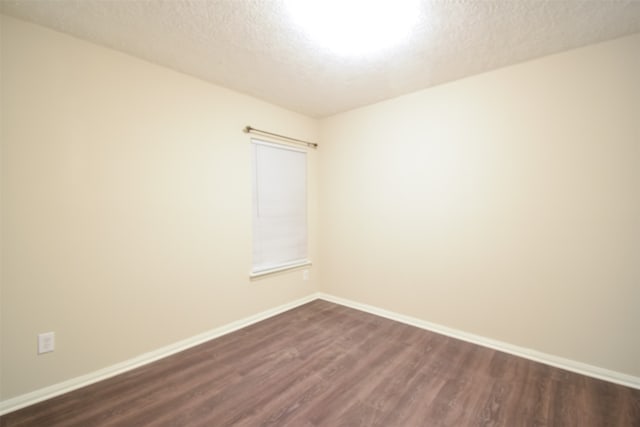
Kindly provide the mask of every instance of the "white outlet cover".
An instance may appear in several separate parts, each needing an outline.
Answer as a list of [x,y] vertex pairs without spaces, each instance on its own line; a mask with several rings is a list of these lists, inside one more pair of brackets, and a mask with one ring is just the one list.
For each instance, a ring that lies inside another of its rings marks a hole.
[[48,353],[54,351],[55,345],[55,336],[54,332],[49,332],[45,333],[38,334],[38,354]]
[[309,280],[309,270],[303,270],[303,280]]

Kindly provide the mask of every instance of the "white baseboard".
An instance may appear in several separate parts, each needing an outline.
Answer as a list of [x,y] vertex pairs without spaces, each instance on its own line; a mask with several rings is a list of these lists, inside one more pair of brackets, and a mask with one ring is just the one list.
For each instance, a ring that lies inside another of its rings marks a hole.
[[205,342],[274,316],[283,312],[317,299],[319,294],[315,293],[305,297],[279,306],[231,323],[222,326],[209,331],[144,354],[111,366],[59,383],[21,395],[0,402],[0,415],[5,414],[86,386],[131,370],[198,345]]
[[355,309],[417,327],[454,338],[486,347],[576,373],[618,384],[633,388],[640,389],[640,378],[630,375],[610,370],[526,348],[462,331],[383,309],[365,304],[323,293],[319,293],[318,298]]
[[640,378],[533,350],[480,336],[365,304],[319,292],[214,329],[209,331],[105,368],[59,383],[0,402],[0,415],[8,413],[106,379],[169,356],[276,315],[317,299],[321,299],[434,332],[538,362],[577,373],[634,388],[640,390]]

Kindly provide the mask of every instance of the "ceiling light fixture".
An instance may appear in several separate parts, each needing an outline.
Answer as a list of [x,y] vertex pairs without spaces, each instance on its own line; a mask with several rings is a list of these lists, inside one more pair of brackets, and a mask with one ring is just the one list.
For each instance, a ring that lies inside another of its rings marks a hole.
[[406,39],[419,19],[420,9],[419,0],[286,0],[287,9],[292,19],[311,40],[341,56],[368,55],[384,51],[401,43]]

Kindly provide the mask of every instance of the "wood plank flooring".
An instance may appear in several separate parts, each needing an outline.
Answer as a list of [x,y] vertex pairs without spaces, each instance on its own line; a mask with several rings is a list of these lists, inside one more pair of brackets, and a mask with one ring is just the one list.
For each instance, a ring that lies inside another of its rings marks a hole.
[[330,426],[620,426],[640,427],[640,391],[575,374],[433,333],[324,301],[318,300],[162,360],[107,380],[0,417],[1,427],[20,426]]

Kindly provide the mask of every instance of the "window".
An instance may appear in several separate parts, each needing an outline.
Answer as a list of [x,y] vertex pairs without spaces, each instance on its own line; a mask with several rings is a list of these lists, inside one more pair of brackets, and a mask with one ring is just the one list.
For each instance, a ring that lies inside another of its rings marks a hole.
[[293,267],[309,264],[307,257],[307,201],[306,150],[253,139],[252,138],[253,160],[253,256],[251,276],[255,276]]

